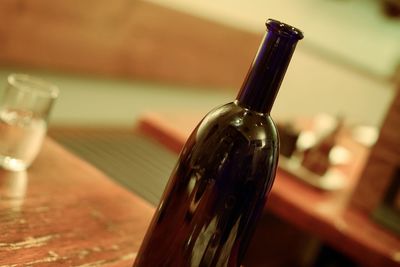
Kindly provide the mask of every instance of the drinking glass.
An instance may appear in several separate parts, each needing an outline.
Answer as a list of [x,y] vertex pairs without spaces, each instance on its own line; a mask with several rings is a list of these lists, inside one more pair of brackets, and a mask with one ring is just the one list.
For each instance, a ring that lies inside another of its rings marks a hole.
[[21,171],[27,169],[36,157],[39,152],[47,130],[47,122],[52,107],[58,95],[59,90],[56,86],[38,78],[22,74],[12,74],[8,76],[7,85],[0,103],[0,166],[7,170],[16,171]]

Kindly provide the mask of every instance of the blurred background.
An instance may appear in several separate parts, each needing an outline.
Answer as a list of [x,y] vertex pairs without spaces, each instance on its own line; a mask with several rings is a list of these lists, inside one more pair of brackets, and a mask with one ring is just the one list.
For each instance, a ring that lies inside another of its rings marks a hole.
[[52,115],[52,124],[129,125],[144,110],[164,110],[173,107],[195,107],[205,111],[221,103],[232,100],[238,90],[265,31],[264,23],[268,17],[279,19],[303,30],[306,38],[300,43],[289,69],[273,111],[275,118],[285,118],[297,114],[312,114],[319,112],[344,115],[349,121],[374,125],[379,125],[393,96],[400,55],[400,22],[396,17],[390,17],[385,10],[385,1],[361,0],[254,1],[250,3],[242,1],[130,1],[124,0],[110,1],[63,1],[57,4],[43,0],[37,2],[4,0],[0,4],[0,15],[3,22],[0,26],[0,78],[4,87],[6,75],[11,72],[24,72],[42,76],[61,87],[61,96]]
[[[142,149],[143,153],[124,152],[131,169],[113,165],[116,155],[107,156],[102,152],[128,148],[125,143],[116,142],[122,129],[135,129],[148,114],[159,114],[150,118],[150,122],[161,125],[166,122],[181,130],[177,137],[186,137],[186,129],[190,130],[199,117],[214,107],[234,100],[265,32],[265,22],[267,18],[277,19],[303,30],[305,37],[299,44],[288,70],[272,112],[273,118],[278,122],[294,121],[300,118],[341,118],[349,128],[361,126],[370,130],[369,140],[363,142],[362,154],[353,154],[353,160],[359,156],[364,160],[362,165],[376,166],[366,158],[370,153],[374,156],[376,135],[384,129],[389,129],[388,139],[382,140],[391,150],[372,172],[357,166],[357,178],[344,189],[346,202],[355,202],[371,218],[379,206],[391,206],[388,232],[384,232],[383,243],[375,246],[362,239],[355,241],[356,246],[343,245],[324,230],[313,231],[307,226],[288,220],[275,208],[268,209],[262,220],[257,239],[252,246],[252,260],[248,259],[248,266],[267,266],[263,256],[269,250],[269,266],[376,266],[380,256],[392,264],[400,263],[399,230],[400,190],[388,192],[400,179],[400,152],[399,135],[400,115],[389,121],[389,114],[400,114],[397,91],[400,86],[400,2],[396,0],[255,0],[251,1],[201,0],[120,0],[54,1],[1,0],[0,5],[0,95],[5,86],[7,75],[16,72],[39,76],[59,86],[60,94],[51,116],[50,134],[69,149],[91,162],[117,181],[154,204],[158,201],[172,167],[176,160],[179,144],[166,149],[156,142],[145,141],[136,136],[133,141],[132,150]],[[383,185],[367,183],[369,189],[358,189],[357,182],[380,168],[387,170]],[[343,196],[336,197],[329,187],[322,186],[321,197],[339,199],[343,208]],[[364,251],[379,251],[370,263],[362,260]],[[352,191],[359,192],[355,201],[349,201]],[[379,234],[382,230],[370,230],[364,235]],[[368,222],[367,229],[375,229],[375,223]],[[84,129],[96,129],[97,139],[93,137],[93,132]],[[339,162],[349,154],[339,154]],[[310,187],[316,187],[314,182],[306,181]],[[107,146],[110,140],[114,140],[114,147]],[[371,193],[373,188],[380,188],[378,193]],[[147,181],[137,181],[138,176]],[[296,170],[292,176],[300,176]]]

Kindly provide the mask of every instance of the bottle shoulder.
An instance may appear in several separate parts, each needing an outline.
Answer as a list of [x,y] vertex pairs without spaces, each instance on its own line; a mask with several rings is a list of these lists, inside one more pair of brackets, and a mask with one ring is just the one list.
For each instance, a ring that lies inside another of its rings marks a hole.
[[232,102],[214,109],[207,114],[197,127],[196,132],[196,136],[199,138],[213,134],[221,137],[234,134],[235,136],[238,134],[243,137],[249,142],[266,141],[273,144],[278,143],[278,135],[276,127],[271,117],[267,114],[260,113],[249,110],[240,106],[236,102]]

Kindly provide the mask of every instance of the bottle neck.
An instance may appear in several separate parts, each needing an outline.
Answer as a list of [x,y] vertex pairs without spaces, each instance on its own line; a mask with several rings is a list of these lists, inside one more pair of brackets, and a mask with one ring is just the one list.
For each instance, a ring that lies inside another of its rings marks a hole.
[[[278,27],[283,25],[268,25],[270,21],[266,23],[269,30],[265,36],[249,70],[239,93],[236,99],[238,104],[242,107],[261,113],[270,113],[275,99],[295,48],[298,40],[302,38],[302,35],[298,36],[290,35],[284,32]],[[288,27],[288,25],[283,26]]]

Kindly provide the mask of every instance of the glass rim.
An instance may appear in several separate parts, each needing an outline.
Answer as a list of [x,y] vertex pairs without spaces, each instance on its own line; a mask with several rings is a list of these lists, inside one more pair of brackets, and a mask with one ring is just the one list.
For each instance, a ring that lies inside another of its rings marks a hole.
[[7,80],[9,85],[20,90],[27,91],[31,91],[39,94],[46,97],[52,98],[54,99],[58,97],[59,93],[59,88],[55,85],[37,77],[25,74],[12,73],[8,76]]

